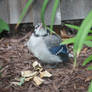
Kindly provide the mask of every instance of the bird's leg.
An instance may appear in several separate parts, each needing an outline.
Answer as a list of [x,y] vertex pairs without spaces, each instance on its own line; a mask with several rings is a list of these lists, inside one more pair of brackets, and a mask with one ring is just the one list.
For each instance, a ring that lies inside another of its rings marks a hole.
[[48,68],[52,68],[51,69],[57,68],[57,64],[52,64],[54,65],[50,64],[44,67]]
[[41,63],[44,68],[53,68],[51,69],[56,68],[57,68],[58,64],[56,63],[53,64]]

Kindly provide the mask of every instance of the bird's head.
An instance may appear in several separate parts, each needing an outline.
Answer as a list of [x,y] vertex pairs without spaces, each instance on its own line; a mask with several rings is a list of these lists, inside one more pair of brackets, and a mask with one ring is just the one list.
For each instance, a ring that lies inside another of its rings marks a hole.
[[49,33],[46,28],[43,27],[41,23],[37,24],[35,27],[34,34],[37,36],[45,36],[49,34]]

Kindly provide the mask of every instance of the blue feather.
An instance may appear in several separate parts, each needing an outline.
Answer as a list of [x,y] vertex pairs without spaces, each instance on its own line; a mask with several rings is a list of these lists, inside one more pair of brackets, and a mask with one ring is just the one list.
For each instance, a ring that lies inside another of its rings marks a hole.
[[58,45],[60,46],[56,46],[49,49],[49,50],[51,53],[56,55],[61,54],[68,54],[67,47],[64,45]]

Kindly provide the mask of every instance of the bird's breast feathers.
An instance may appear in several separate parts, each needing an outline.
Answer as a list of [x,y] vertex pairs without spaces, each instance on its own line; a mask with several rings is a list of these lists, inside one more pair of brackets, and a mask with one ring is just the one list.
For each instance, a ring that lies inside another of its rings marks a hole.
[[48,48],[44,42],[43,38],[35,38],[33,35],[33,38],[32,36],[28,42],[29,43],[28,46],[29,50],[38,58],[44,62],[47,62],[45,63],[49,62],[50,63],[58,61],[56,62],[62,62],[62,60],[59,60],[61,59],[57,56],[52,54],[48,49]]

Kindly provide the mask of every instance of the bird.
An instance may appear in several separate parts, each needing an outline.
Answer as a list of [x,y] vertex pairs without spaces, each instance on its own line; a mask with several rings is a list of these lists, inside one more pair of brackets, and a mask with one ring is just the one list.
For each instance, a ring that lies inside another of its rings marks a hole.
[[54,33],[51,34],[50,31],[43,27],[42,23],[38,23],[35,27],[34,31],[27,42],[27,46],[30,52],[32,52],[36,58],[37,57],[41,62],[41,63],[46,64],[56,64],[68,61],[69,59],[69,53],[67,48],[66,45],[61,44],[62,40],[60,36]]

